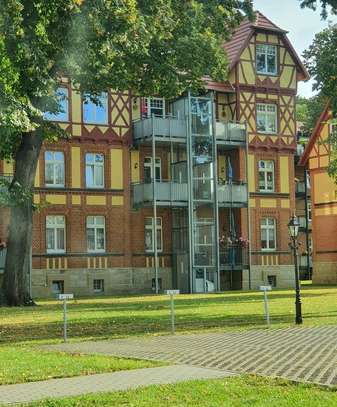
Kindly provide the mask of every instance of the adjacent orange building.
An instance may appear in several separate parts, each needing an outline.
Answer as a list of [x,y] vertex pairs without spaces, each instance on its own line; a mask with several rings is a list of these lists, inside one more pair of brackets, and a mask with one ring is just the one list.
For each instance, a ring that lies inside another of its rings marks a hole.
[[309,142],[300,161],[300,165],[305,166],[309,169],[311,185],[312,215],[313,260],[313,272],[312,279],[314,284],[337,284],[337,279],[337,187],[335,182],[328,174],[328,169],[330,153],[330,147],[327,143],[328,136],[334,130],[334,126],[330,124],[332,117],[329,105],[327,105],[320,117],[314,129]]

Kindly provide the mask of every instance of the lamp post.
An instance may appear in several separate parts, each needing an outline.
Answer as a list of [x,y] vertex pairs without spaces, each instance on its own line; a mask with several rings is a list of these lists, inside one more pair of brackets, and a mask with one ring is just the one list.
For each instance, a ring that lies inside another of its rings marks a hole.
[[300,283],[298,263],[298,252],[299,244],[297,240],[300,224],[298,219],[294,214],[290,220],[288,224],[288,228],[290,239],[289,245],[293,252],[294,259],[295,273],[295,280],[296,298],[295,302],[296,316],[295,320],[296,324],[302,324],[302,313],[301,304],[300,287]]

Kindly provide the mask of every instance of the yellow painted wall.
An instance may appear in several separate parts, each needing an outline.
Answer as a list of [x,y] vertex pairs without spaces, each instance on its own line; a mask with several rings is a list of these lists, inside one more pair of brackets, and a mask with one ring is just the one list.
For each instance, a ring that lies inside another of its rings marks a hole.
[[4,161],[3,164],[3,168],[4,174],[11,175],[13,174],[14,170],[13,162],[11,161]]
[[89,205],[106,205],[106,197],[104,196],[88,195],[86,198],[86,204]]
[[34,184],[35,187],[39,187],[40,185],[40,160],[38,160],[36,171],[35,177]]
[[334,182],[325,171],[321,173],[312,174],[313,181],[314,185],[314,204],[333,202],[331,201],[337,201],[336,195],[337,186]]
[[72,118],[73,122],[81,123],[81,105],[82,101],[81,97],[81,93],[75,90],[73,90],[72,93]]
[[80,188],[81,186],[81,154],[80,147],[72,147],[71,150],[71,176],[72,188]]
[[124,204],[124,197],[122,196],[113,196],[111,199],[111,204],[114,206],[123,206]]
[[81,196],[77,195],[73,195],[72,198],[72,204],[75,205],[80,205],[81,203]]
[[46,202],[51,203],[49,204],[64,205],[66,204],[66,195],[52,194],[47,194],[46,197]]
[[275,199],[261,199],[260,202],[260,207],[263,208],[276,208],[277,206],[277,200]]
[[131,150],[131,160],[130,158],[131,164],[131,182],[135,183],[140,181],[140,164],[139,151],[137,150]]
[[248,182],[249,192],[254,192],[256,191],[255,178],[255,156],[252,154],[248,154]]
[[288,156],[280,156],[279,158],[280,172],[280,192],[283,193],[289,193],[289,160]]
[[110,153],[111,157],[111,188],[114,189],[123,189],[123,151],[124,150],[115,148],[116,149],[111,149]]
[[286,209],[290,208],[290,200],[288,199],[281,199],[281,208]]

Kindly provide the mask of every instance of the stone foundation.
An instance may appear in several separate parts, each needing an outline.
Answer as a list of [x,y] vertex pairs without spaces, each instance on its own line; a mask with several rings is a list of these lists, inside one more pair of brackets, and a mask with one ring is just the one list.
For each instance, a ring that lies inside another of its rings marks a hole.
[[314,262],[313,265],[313,271],[312,280],[313,284],[337,284],[337,263],[335,262]]
[[[264,285],[270,285],[270,282],[268,281],[268,277],[276,282],[275,288],[291,288],[295,287],[295,276],[294,265],[263,266],[259,265],[252,265],[251,268],[251,288],[255,290],[259,289],[259,286]],[[243,277],[242,286],[243,290],[249,290],[249,275],[248,271],[243,271]]]
[[[153,284],[154,272],[154,268],[114,268],[112,269],[77,269],[55,270],[46,270],[34,269],[32,275],[32,290],[34,298],[52,298],[56,296],[58,292],[53,291],[53,282],[59,281],[63,282],[65,293],[72,293],[76,296],[110,295],[125,294],[149,294],[154,292]],[[158,277],[161,281],[160,291],[172,288],[172,273],[171,268],[159,268],[158,273]],[[94,290],[94,280],[104,280],[104,291],[100,292]]]

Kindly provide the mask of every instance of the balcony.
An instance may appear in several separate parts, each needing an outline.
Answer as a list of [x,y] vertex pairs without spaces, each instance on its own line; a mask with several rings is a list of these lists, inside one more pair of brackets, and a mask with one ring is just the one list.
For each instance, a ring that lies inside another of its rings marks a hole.
[[[154,135],[157,142],[170,142],[187,143],[187,124],[186,120],[180,119],[170,116],[164,118],[160,117],[154,117],[142,119],[133,123],[133,138],[136,143],[149,143],[152,139]],[[216,134],[216,140],[218,145],[241,146],[245,145],[246,141],[246,129],[245,124],[232,122],[225,123],[223,122],[216,122],[215,130]]]
[[156,137],[156,141],[163,141],[168,142],[173,141],[186,143],[187,125],[185,120],[169,117],[164,118],[160,117],[152,117],[137,121],[133,123],[133,135],[134,141],[143,143],[149,142],[154,135]]
[[216,128],[215,126],[217,144],[221,145],[242,146],[246,144],[246,138],[247,140],[246,132],[246,128],[245,124],[233,122],[223,123],[225,122],[216,122]]
[[[186,183],[166,182],[156,182],[155,186],[156,188],[156,201],[157,205],[162,206],[186,206],[188,199],[188,188]],[[149,206],[153,205],[153,183],[139,183],[137,184],[133,184],[132,187],[133,204],[135,207],[140,206]]]
[[[305,182],[303,181],[298,181],[300,182],[296,182],[296,194],[300,195],[305,194]],[[307,185],[307,191],[309,195],[311,189],[310,184]]]
[[218,185],[218,202],[220,207],[243,207],[247,206],[248,202],[248,190],[247,183],[241,182],[232,182],[234,183],[229,183],[221,185]]
[[248,267],[249,262],[248,249],[238,245],[234,245],[224,249],[220,249],[220,268],[223,270],[241,270],[244,268]]

